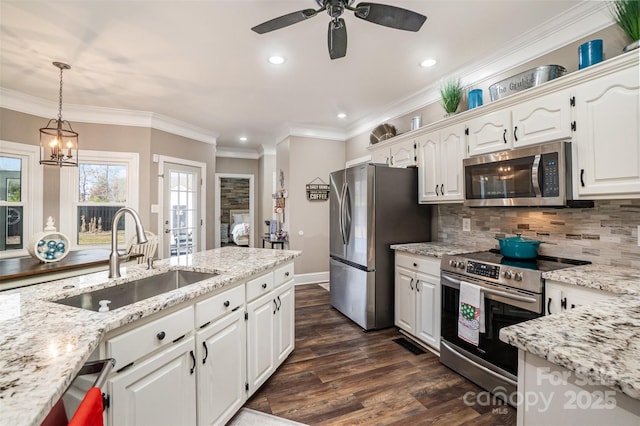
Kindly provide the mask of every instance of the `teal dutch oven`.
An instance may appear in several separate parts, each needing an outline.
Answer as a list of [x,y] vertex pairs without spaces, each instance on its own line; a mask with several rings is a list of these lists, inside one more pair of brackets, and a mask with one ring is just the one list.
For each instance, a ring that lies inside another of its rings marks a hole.
[[499,241],[500,249],[500,253],[504,256],[516,259],[535,259],[538,255],[538,249],[542,241],[531,239],[521,237],[521,234],[516,234],[516,237],[502,238],[495,238]]

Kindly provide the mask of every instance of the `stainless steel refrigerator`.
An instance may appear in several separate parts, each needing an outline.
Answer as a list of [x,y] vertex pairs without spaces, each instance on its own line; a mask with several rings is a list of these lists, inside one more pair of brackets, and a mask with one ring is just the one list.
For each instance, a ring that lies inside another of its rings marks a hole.
[[332,306],[366,330],[390,327],[394,322],[394,252],[389,248],[391,244],[430,241],[430,206],[418,204],[417,168],[395,168],[374,164],[364,164],[330,173],[330,302]]

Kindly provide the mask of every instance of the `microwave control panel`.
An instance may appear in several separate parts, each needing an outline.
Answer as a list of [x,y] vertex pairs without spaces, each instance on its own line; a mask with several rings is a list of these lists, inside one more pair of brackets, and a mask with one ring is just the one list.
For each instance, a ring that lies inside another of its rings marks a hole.
[[541,187],[543,197],[558,197],[560,192],[559,182],[560,180],[559,175],[558,152],[542,154],[542,183]]
[[472,261],[468,261],[467,264],[466,272],[472,274],[490,278],[495,279],[499,279],[500,275],[500,267],[495,265],[490,265],[478,262]]

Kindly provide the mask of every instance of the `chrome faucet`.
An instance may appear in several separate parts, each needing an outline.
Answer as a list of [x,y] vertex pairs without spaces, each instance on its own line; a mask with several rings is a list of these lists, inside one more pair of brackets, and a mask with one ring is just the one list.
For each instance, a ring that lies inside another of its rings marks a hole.
[[130,213],[135,221],[137,239],[137,243],[140,244],[147,243],[147,240],[141,219],[136,211],[128,207],[124,207],[117,211],[113,219],[112,226],[111,247],[111,251],[109,259],[109,278],[118,278],[121,276],[120,271],[120,260],[125,259],[128,255],[120,255],[117,248],[117,227],[120,217],[125,213]]

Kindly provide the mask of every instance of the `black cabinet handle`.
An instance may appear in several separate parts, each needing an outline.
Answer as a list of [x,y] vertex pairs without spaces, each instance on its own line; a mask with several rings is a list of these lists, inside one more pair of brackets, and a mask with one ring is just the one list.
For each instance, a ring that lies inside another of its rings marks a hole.
[[291,274],[288,272],[289,271],[285,272],[284,276],[285,274],[285,277],[287,277]]
[[505,129],[503,135],[503,139],[505,144],[507,143],[507,139],[506,137],[507,133],[507,129]]
[[585,187],[584,178],[584,174],[585,170],[583,169],[581,169],[580,174],[580,178],[581,186],[584,187]]
[[417,292],[421,291],[419,289],[419,284],[420,280],[418,279],[416,282],[416,290]]
[[157,334],[156,336],[158,340],[162,340],[166,337],[166,333],[163,331],[162,331],[158,333]]
[[412,278],[410,281],[410,288],[413,292],[414,289],[413,284],[414,279]]
[[193,365],[190,370],[190,374],[193,374],[195,370],[196,366],[196,358],[193,350],[191,350],[190,353],[190,355],[192,359]]
[[417,264],[417,263],[414,262],[413,265],[415,267],[419,266]]
[[230,301],[226,300],[228,301],[225,301],[223,304],[225,308],[226,306],[226,308],[230,306]]
[[547,308],[547,314],[551,314],[550,307],[552,302],[552,298],[549,297],[548,299]]
[[281,297],[277,296],[278,304],[277,310],[279,311],[281,307],[282,303],[280,298]]
[[518,127],[516,125],[514,128],[514,139],[517,143],[518,139],[517,134]]
[[561,307],[564,309],[568,308],[567,307],[567,300],[566,298],[562,298],[561,301]]
[[264,289],[266,289],[267,285],[267,283],[263,283],[261,287]]
[[203,364],[205,364],[208,357],[208,348],[206,344],[206,341],[203,341],[203,347],[205,351],[205,355],[202,361]]
[[437,196],[439,196],[438,189],[438,185],[436,185],[435,188],[435,192]]
[[274,307],[275,305],[273,312],[274,316],[275,315],[278,307],[276,299],[273,299]]
[[571,309],[575,308],[577,306],[575,304],[571,304]]
[[444,186],[445,185],[441,184],[441,195],[444,195]]

